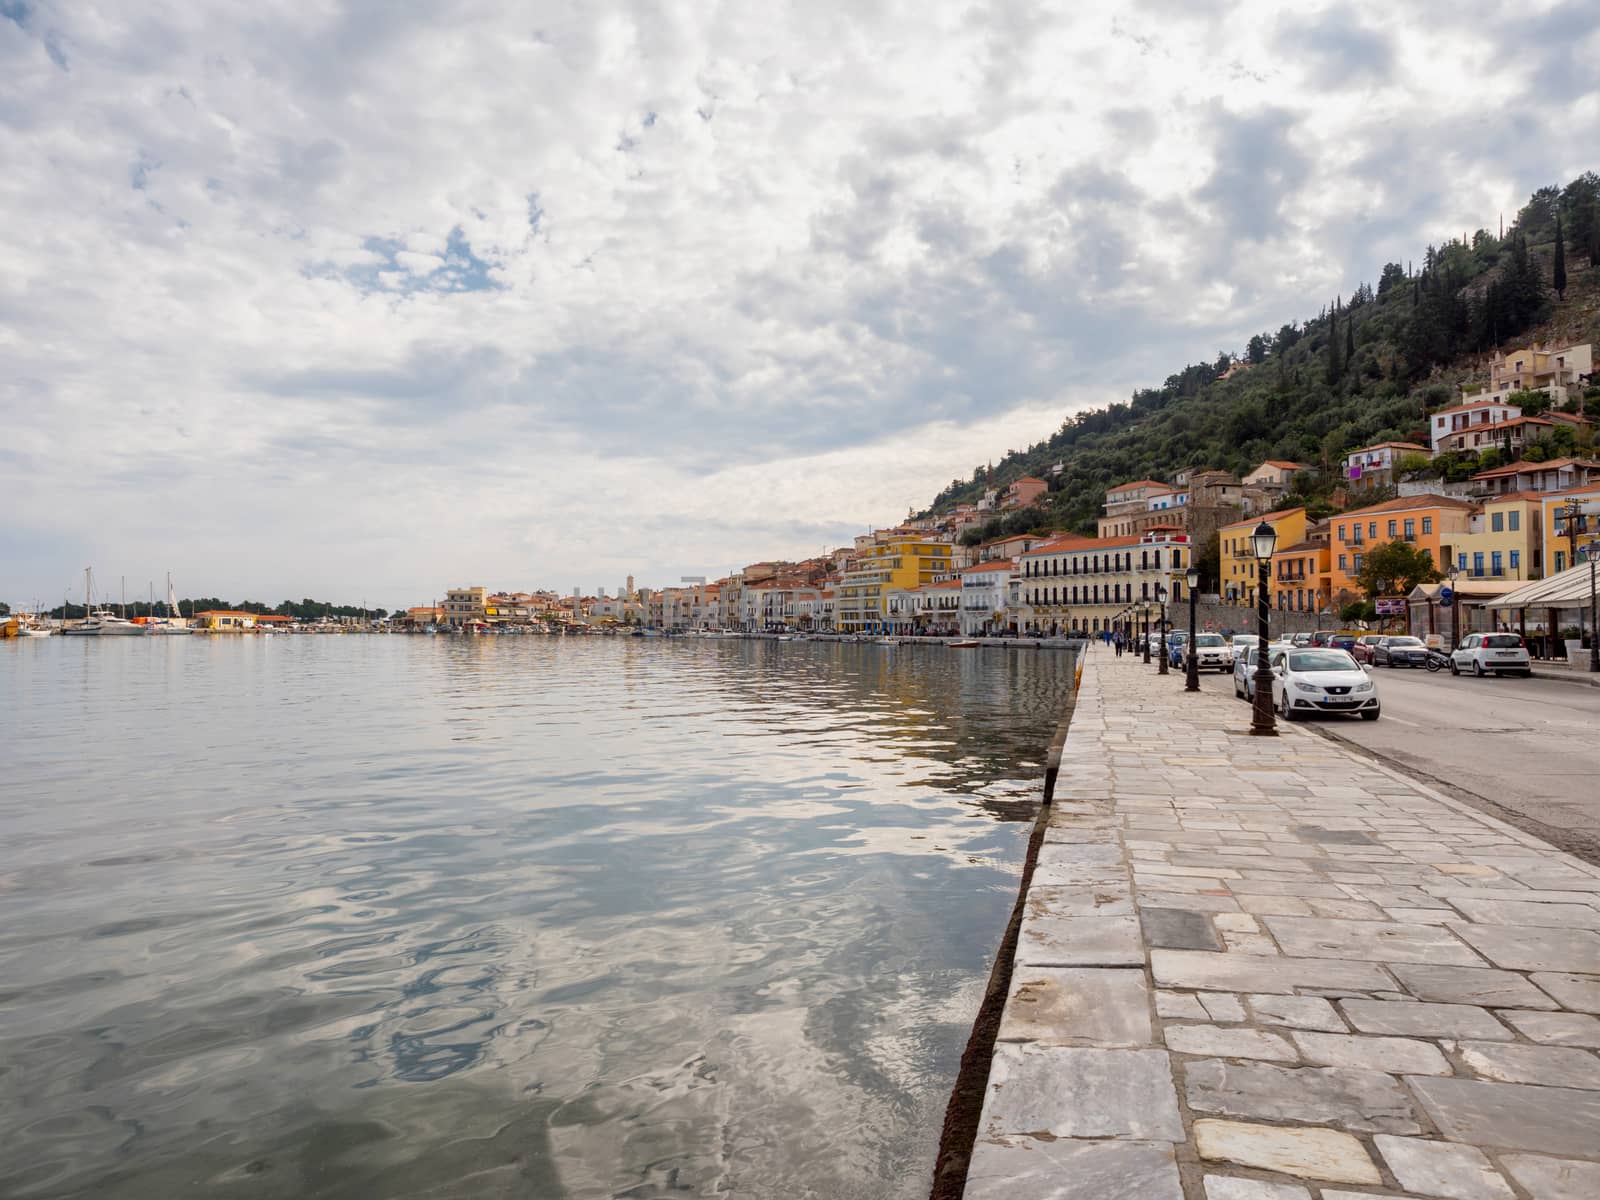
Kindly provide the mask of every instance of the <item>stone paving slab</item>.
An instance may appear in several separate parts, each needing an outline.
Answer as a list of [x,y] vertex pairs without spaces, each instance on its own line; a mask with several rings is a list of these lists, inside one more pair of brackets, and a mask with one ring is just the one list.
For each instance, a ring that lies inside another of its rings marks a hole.
[[1249,708],[1221,693],[1184,694],[1182,677],[1089,648],[1028,903],[968,1181],[969,1198],[1079,1200],[1371,1200],[1429,1196],[1526,1200],[1600,1200],[1600,870],[1295,724],[1275,738],[1248,737]]

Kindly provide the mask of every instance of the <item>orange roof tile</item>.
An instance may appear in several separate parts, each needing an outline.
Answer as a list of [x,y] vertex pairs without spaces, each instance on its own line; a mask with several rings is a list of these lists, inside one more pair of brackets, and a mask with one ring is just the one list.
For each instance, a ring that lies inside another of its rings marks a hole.
[[1384,513],[1416,510],[1427,508],[1450,508],[1458,510],[1471,510],[1478,506],[1473,502],[1442,495],[1427,494],[1418,496],[1400,497],[1388,501],[1339,514],[1334,519]]

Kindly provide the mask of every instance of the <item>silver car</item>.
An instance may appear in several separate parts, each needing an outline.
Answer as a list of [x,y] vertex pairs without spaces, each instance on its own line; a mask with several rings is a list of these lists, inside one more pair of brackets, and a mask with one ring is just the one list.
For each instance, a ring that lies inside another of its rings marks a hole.
[[1233,666],[1230,645],[1219,633],[1200,633],[1195,636],[1193,646],[1197,668],[1203,670],[1213,669],[1222,672],[1228,672]]
[[1234,688],[1236,698],[1253,702],[1255,697],[1255,678],[1260,658],[1260,651],[1258,647],[1251,647],[1236,658],[1233,664]]

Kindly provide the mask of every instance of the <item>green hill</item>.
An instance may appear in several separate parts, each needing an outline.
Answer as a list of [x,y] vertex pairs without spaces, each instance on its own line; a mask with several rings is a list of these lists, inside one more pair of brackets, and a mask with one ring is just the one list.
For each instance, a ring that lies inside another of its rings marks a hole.
[[[1426,440],[1426,414],[1456,401],[1461,383],[1484,376],[1477,364],[1490,353],[1523,342],[1600,342],[1600,175],[1590,171],[1564,187],[1536,191],[1502,238],[1482,229],[1470,238],[1428,247],[1415,269],[1394,262],[1383,266],[1377,284],[1335,301],[1314,318],[1251,337],[1240,368],[1221,378],[1235,362],[1228,356],[1182,368],[1159,387],[1140,389],[1128,402],[1075,414],[1047,439],[945,487],[927,511],[935,514],[1026,474],[1052,479],[1052,492],[1039,507],[992,521],[982,536],[1051,528],[1093,533],[1106,488],[1130,479],[1167,477],[1185,467],[1247,472],[1266,459],[1293,459],[1319,467],[1300,500],[1330,511],[1342,458],[1350,450],[1385,440]],[[1434,468],[1458,479],[1480,466],[1469,454]],[[1600,389],[1592,385],[1587,396],[1594,412]]]

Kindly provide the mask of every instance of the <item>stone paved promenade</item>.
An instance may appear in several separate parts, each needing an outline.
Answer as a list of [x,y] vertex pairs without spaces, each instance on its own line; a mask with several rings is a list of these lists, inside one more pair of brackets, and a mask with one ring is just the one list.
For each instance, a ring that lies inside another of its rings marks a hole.
[[1226,696],[1183,693],[1183,678],[1097,648],[1088,652],[1045,841],[1037,861],[966,1192],[970,1200],[1355,1200],[1383,1196],[1600,1200],[1600,871],[1293,724],[1277,739],[1247,737],[1248,707]]

